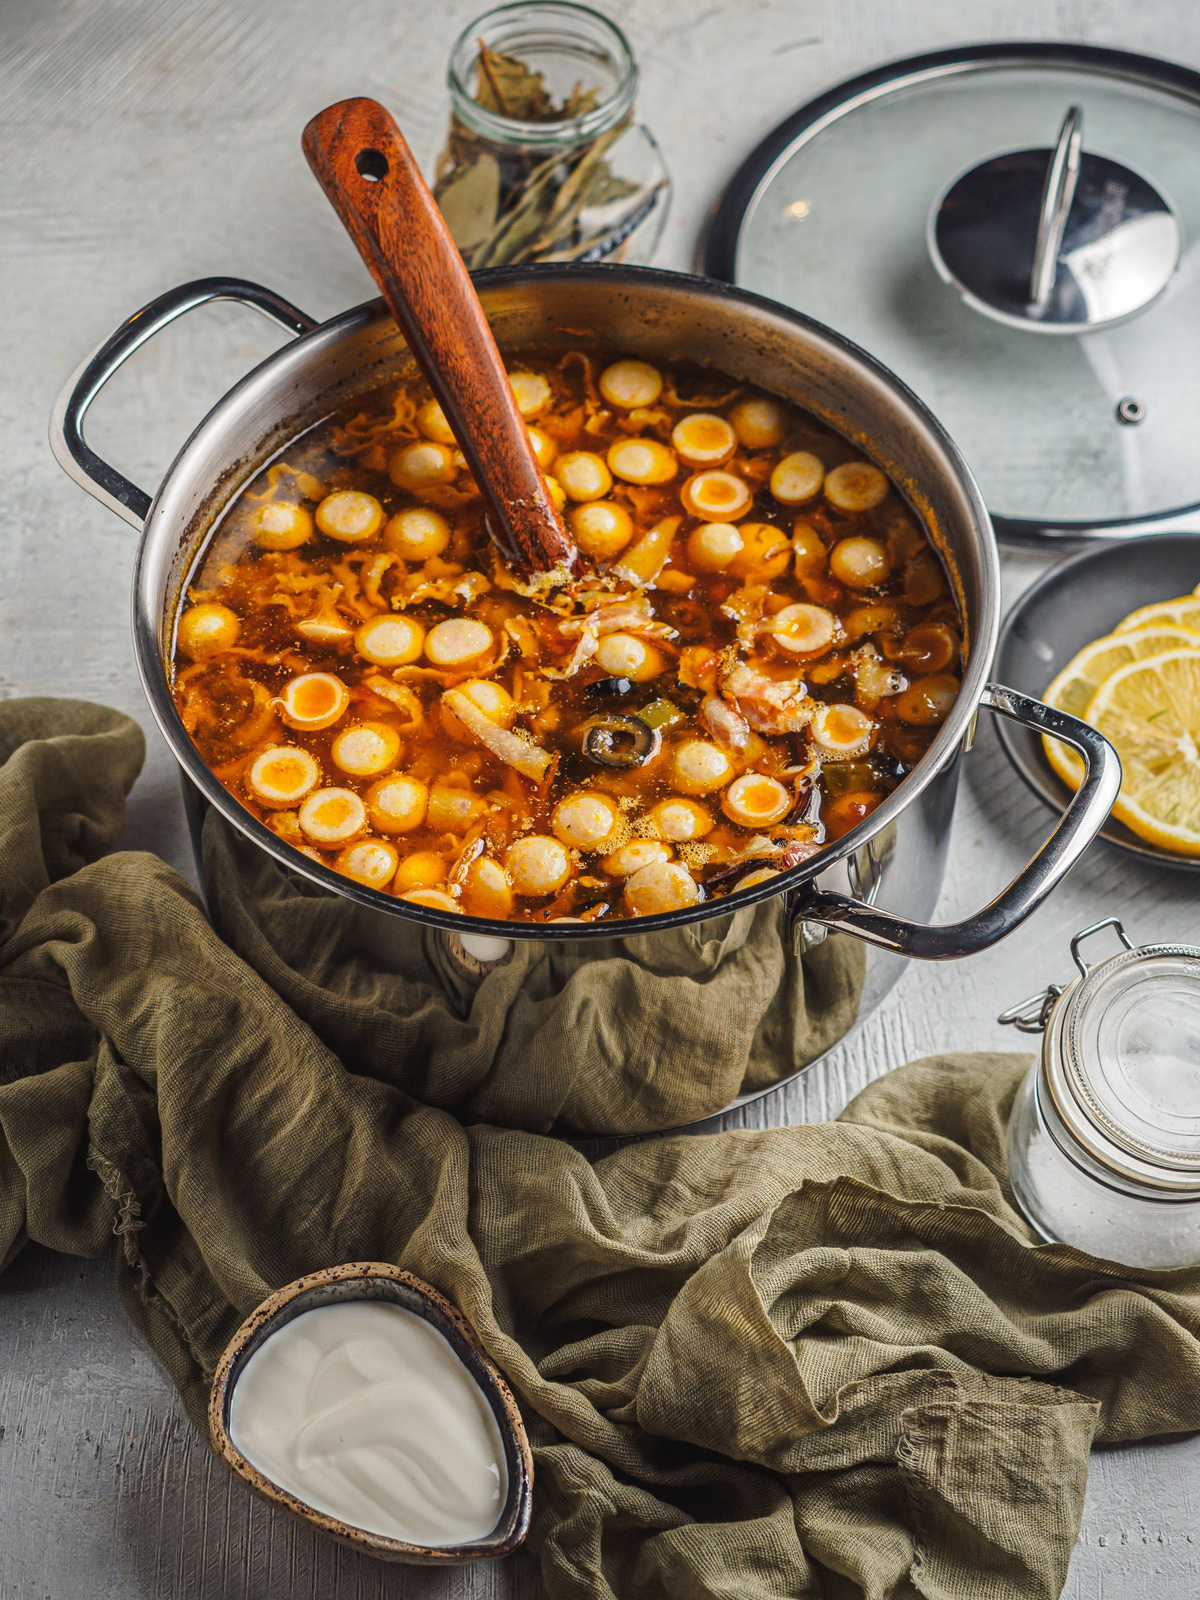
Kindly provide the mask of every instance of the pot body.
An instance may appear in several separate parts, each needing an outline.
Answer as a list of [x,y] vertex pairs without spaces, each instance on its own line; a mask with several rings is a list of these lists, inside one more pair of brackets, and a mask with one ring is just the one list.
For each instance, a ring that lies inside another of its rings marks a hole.
[[[618,349],[661,361],[688,357],[798,402],[859,445],[899,484],[926,523],[951,575],[966,624],[967,660],[961,697],[924,761],[858,831],[788,877],[794,887],[861,853],[870,838],[888,837],[906,851],[900,819],[937,775],[951,773],[984,686],[998,626],[998,563],[987,515],[966,466],[936,423],[893,377],[835,335],[753,297],[682,276],[635,269],[573,267],[562,269],[508,269],[481,275],[476,285],[502,351],[589,347]],[[412,376],[416,366],[383,303],[373,302],[335,318],[276,354],[240,383],[204,420],[173,465],[150,510],[137,563],[133,619],[139,668],[155,717],[184,770],[206,800],[283,864],[382,912],[453,927],[458,920],[354,885],[300,857],[242,808],[204,767],[178,717],[170,692],[167,666],[178,604],[190,572],[225,506],[241,485],[294,438],[342,405],[379,386]],[[928,884],[932,838],[940,838],[932,882],[940,882],[945,829],[935,823],[922,850],[921,883]],[[726,906],[705,906],[639,922],[639,930],[721,912]],[[527,924],[487,925],[510,939],[544,935],[546,930]],[[896,907],[931,909],[924,894]],[[948,810],[943,797],[926,809],[939,818]]]
[[[1104,741],[1084,724],[986,681],[1000,620],[998,558],[989,519],[973,479],[955,446],[921,402],[866,353],[812,320],[720,283],[646,269],[577,266],[505,268],[479,275],[476,285],[501,350],[614,349],[662,362],[686,357],[805,406],[888,472],[919,514],[944,560],[965,624],[965,669],[960,696],[923,761],[860,827],[797,868],[737,896],[739,907],[785,895],[797,948],[831,928],[849,932],[883,951],[938,960],[979,951],[1011,931],[1066,872],[1098,829],[1116,794],[1120,768]],[[371,302],[318,326],[267,290],[236,280],[213,279],[182,287],[141,310],[82,366],[64,391],[51,424],[51,443],[61,464],[85,488],[143,531],[134,583],[133,622],[138,665],[151,709],[188,782],[193,823],[210,807],[310,893],[332,896],[373,915],[385,945],[387,924],[398,919],[455,933],[563,943],[559,926],[488,922],[432,910],[362,887],[297,853],[243,808],[203,764],[178,716],[169,687],[169,657],[177,610],[191,571],[225,508],[241,486],[295,438],[345,403],[414,374],[414,361],[382,301]],[[152,333],[183,312],[214,298],[241,300],[302,335],[243,379],[207,416],[181,451],[153,501],[88,450],[81,429],[86,407],[118,365]],[[1052,838],[1009,889],[973,917],[946,928],[925,927],[942,882],[959,753],[970,741],[980,705],[1063,737],[1083,752],[1089,774]],[[642,936],[730,914],[730,901],[722,900],[631,923],[572,925],[571,945],[598,947],[623,934]],[[892,962],[865,998],[875,1000],[898,970]]]
[[[275,863],[279,873],[272,874],[271,909],[277,915],[280,894],[293,896],[298,918],[310,913],[303,903],[319,897],[337,920],[340,950],[373,970],[399,973],[411,969],[416,950],[423,951],[422,969],[435,981],[444,977],[447,996],[462,1004],[489,971],[505,962],[523,925],[502,925],[512,932],[480,936],[478,919],[459,918],[457,928],[414,928],[413,921],[319,885],[289,863]],[[926,922],[932,915],[942,887],[959,771],[956,758],[943,767],[891,824],[812,877],[813,888],[835,899],[864,904],[883,913]],[[198,876],[220,932],[231,921],[229,871],[238,873],[236,920],[244,927],[249,920],[267,940],[271,929],[257,909],[263,898],[261,857],[252,865],[232,855],[219,841],[226,822],[185,770],[181,775],[185,811]],[[619,958],[658,968],[662,958],[646,948],[640,918],[609,926],[605,941],[584,941],[557,927],[541,943],[547,960],[563,955],[601,962]],[[871,1015],[900,977],[910,957],[878,944],[868,944],[854,1026]],[[794,891],[784,897],[785,963],[803,963],[806,952],[824,942],[828,928],[806,918],[803,897]],[[814,1063],[800,1058],[775,1082],[740,1095],[721,1110],[732,1110],[762,1097]],[[661,930],[648,938],[672,949],[676,951],[675,930]],[[712,934],[720,939],[731,914],[726,900],[723,915],[711,923]],[[698,949],[696,971],[705,964]]]

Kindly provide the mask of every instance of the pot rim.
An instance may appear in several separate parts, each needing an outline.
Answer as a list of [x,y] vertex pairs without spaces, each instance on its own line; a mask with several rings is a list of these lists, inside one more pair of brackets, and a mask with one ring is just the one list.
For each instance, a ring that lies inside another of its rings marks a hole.
[[[980,588],[979,615],[972,622],[970,653],[958,698],[926,754],[881,805],[851,831],[804,862],[751,889],[669,913],[593,923],[535,923],[487,919],[433,909],[363,886],[308,858],[267,828],[219,782],[202,760],[176,709],[159,643],[161,616],[148,582],[148,552],[162,528],[170,526],[164,506],[177,473],[204,434],[223,425],[257,386],[303,370],[313,352],[390,315],[381,298],[366,301],[321,323],[272,354],[243,377],[210,409],[178,451],[154,496],[139,544],[133,577],[132,620],[137,669],[156,724],[186,776],[226,821],[290,872],[364,906],[445,931],[525,941],[610,941],[684,927],[791,893],[838,864],[885,830],[969,742],[996,648],[1000,622],[1000,574],[998,550],[989,514],[966,460],[937,418],[905,383],[861,347],[811,317],[731,285],[689,274],[652,268],[598,264],[543,264],[486,269],[472,276],[480,290],[566,279],[671,289],[763,313],[799,331],[892,392],[947,460],[979,535]],[[295,433],[279,449],[289,449]]]

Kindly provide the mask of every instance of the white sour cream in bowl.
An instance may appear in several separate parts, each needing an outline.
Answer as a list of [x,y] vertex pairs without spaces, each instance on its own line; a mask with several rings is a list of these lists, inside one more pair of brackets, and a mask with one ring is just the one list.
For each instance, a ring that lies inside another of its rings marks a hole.
[[271,1333],[246,1361],[233,1386],[228,1413],[228,1437],[245,1459],[269,1480],[315,1510],[368,1533],[434,1549],[465,1544],[490,1535],[504,1510],[508,1489],[504,1442],[486,1395],[445,1337],[423,1318],[391,1302],[375,1300],[345,1300],[304,1311]]

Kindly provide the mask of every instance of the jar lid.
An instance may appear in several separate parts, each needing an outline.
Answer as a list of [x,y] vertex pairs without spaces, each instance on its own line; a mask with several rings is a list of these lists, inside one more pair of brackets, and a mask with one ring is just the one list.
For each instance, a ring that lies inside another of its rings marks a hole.
[[1125,951],[1095,966],[1065,996],[1049,1043],[1047,1080],[1056,1109],[1067,1128],[1100,1164],[1122,1178],[1176,1191],[1200,1189],[1200,949],[1181,945],[1152,945]]

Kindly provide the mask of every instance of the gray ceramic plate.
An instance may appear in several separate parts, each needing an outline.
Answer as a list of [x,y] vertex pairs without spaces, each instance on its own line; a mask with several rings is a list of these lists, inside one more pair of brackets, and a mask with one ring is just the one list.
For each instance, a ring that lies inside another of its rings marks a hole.
[[[1058,564],[1029,589],[1006,618],[998,642],[994,674],[998,681],[1039,698],[1054,677],[1086,643],[1112,630],[1132,609],[1185,594],[1200,584],[1200,532],[1151,536],[1091,550]],[[994,722],[1004,751],[1025,783],[1053,812],[1062,813],[1070,793],[1046,760],[1040,737],[1001,718]],[[1152,864],[1192,872],[1200,872],[1200,859],[1177,856],[1143,841],[1114,819],[1107,821],[1099,836],[1125,853]]]

